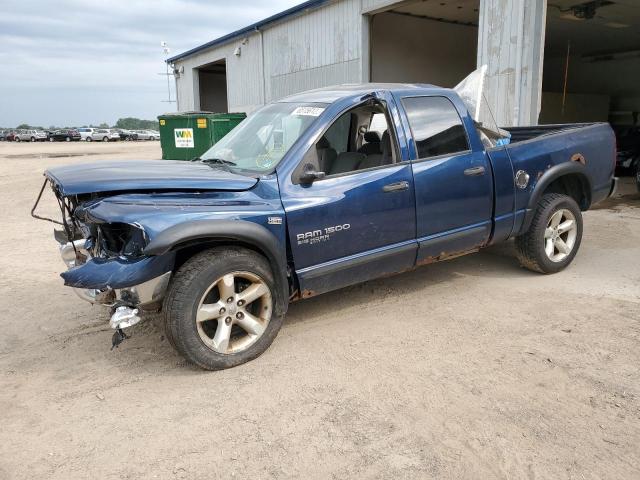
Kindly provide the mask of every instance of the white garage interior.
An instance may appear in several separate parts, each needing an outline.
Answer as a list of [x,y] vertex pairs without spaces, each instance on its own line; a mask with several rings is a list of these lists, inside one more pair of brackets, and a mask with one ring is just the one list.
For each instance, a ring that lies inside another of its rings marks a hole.
[[393,82],[430,83],[447,87],[454,86],[476,68],[478,34],[479,0],[459,0],[454,2],[432,2],[426,1],[401,3],[381,12],[369,16],[370,80],[376,82]]
[[575,0],[556,0],[548,4],[544,63],[542,104],[540,123],[550,123],[608,121],[615,125],[633,125],[637,120],[637,113],[640,109],[640,0],[616,0],[592,1],[580,3]]
[[197,68],[198,89],[199,95],[199,110],[220,113],[228,113],[227,86],[226,63],[224,59]]

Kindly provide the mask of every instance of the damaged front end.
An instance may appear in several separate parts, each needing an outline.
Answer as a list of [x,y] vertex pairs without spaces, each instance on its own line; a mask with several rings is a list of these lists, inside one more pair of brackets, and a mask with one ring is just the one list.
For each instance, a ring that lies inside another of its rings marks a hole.
[[[110,325],[122,334],[120,330],[138,323],[140,310],[156,310],[160,308],[169,283],[175,260],[175,253],[171,252],[164,255],[148,256],[142,253],[149,241],[143,225],[113,222],[91,216],[91,208],[105,197],[93,194],[81,195],[65,195],[51,178],[46,179],[32,212],[33,217],[55,223],[61,227],[54,230],[54,236],[59,245],[60,255],[69,269],[61,274],[66,286],[72,287],[78,296],[89,303],[105,305],[111,308],[112,314]],[[61,211],[61,221],[39,216],[35,212],[47,184],[51,185]]]

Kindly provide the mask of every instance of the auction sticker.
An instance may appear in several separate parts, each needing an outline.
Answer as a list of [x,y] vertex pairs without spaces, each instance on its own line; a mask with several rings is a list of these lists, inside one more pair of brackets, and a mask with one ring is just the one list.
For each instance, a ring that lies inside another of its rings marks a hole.
[[308,107],[297,107],[292,113],[292,115],[297,116],[311,116],[316,117],[320,115],[324,110],[324,108],[318,107],[312,107],[306,106]]
[[193,148],[194,144],[193,129],[191,128],[187,128],[183,129],[174,129],[175,147],[178,148]]

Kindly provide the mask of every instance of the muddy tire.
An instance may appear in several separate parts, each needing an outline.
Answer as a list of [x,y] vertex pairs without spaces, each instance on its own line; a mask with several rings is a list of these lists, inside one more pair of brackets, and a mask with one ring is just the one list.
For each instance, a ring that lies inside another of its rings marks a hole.
[[547,274],[559,272],[569,265],[579,250],[583,229],[583,223],[580,209],[573,198],[562,194],[551,193],[543,195],[538,205],[529,230],[523,235],[516,238],[517,255],[521,265],[526,268],[533,271]]
[[218,370],[233,367],[254,359],[263,353],[272,343],[281,327],[283,318],[275,314],[276,289],[272,271],[267,260],[253,251],[237,247],[217,247],[197,254],[185,262],[175,273],[163,306],[167,339],[186,360],[202,368],[209,370]]

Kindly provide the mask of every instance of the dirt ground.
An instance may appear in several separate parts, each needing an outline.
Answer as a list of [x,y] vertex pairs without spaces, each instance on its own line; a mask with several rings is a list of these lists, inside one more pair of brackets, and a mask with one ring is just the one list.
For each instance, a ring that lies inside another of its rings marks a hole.
[[[363,284],[292,305],[279,337],[262,357],[244,366],[221,372],[205,372],[189,366],[170,347],[154,317],[132,328],[132,338],[112,352],[107,310],[84,303],[57,276],[64,267],[52,236],[52,225],[28,216],[48,166],[120,158],[160,158],[158,142],[105,144],[0,144],[0,203],[2,210],[0,282],[0,479],[284,478],[533,479],[639,479],[640,471],[640,198],[627,178],[618,197],[585,214],[585,232],[581,250],[570,269],[550,277],[519,269],[510,244],[394,277]],[[45,197],[43,212],[56,213],[52,196]]]

